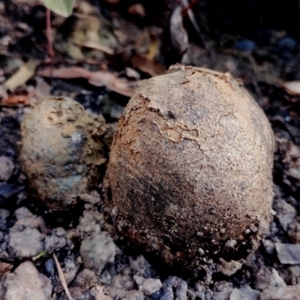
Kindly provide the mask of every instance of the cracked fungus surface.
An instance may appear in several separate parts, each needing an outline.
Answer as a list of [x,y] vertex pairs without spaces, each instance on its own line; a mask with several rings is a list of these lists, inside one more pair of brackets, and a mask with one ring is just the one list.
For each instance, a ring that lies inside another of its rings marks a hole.
[[199,68],[174,65],[167,74],[146,80],[133,95],[120,119],[111,150],[110,159],[105,181],[106,193],[106,202],[119,230],[134,245],[160,257],[169,265],[179,265],[186,269],[193,270],[214,262],[244,259],[256,248],[261,237],[268,229],[272,195],[272,170],[274,143],[272,130],[265,115],[243,86],[229,75]]
[[106,129],[103,117],[95,117],[88,114],[80,104],[70,98],[64,97],[53,97],[44,100],[30,111],[22,123],[22,141],[20,147],[20,159],[23,169],[27,175],[30,187],[34,190],[42,202],[47,206],[54,211],[62,211],[76,204],[78,197],[87,191],[93,179],[98,176],[98,171],[97,167],[105,162],[103,147],[100,137],[104,134]]

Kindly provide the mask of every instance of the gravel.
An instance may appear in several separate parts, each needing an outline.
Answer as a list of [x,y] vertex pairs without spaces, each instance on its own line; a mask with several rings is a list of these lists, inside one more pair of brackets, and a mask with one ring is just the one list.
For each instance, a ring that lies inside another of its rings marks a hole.
[[4,285],[6,289],[6,292],[4,300],[49,300],[52,290],[51,281],[45,276],[39,273],[33,263],[29,261],[25,261],[12,273],[7,275],[4,282]]

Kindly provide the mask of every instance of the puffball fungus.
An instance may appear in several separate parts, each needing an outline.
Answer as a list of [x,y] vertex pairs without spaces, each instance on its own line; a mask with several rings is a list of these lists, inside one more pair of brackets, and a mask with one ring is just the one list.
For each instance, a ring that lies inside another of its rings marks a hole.
[[211,263],[216,263],[244,259],[257,247],[257,243],[268,230],[270,217],[272,194],[272,172],[274,141],[273,133],[265,114],[241,84],[229,75],[200,68],[174,65],[167,74],[145,80],[133,95],[120,118],[113,142],[105,182],[106,205],[119,231],[130,243],[163,260],[167,265],[183,267],[188,270],[194,270]]
[[20,159],[22,167],[28,178],[29,186],[43,203],[54,212],[63,211],[70,208],[76,204],[78,197],[82,194],[87,193],[93,179],[98,177],[98,166],[105,162],[103,147],[101,136],[106,132],[106,125],[103,117],[94,117],[88,114],[80,104],[70,98],[64,97],[53,97],[44,100],[30,111],[22,123],[21,133],[22,137],[20,148]]

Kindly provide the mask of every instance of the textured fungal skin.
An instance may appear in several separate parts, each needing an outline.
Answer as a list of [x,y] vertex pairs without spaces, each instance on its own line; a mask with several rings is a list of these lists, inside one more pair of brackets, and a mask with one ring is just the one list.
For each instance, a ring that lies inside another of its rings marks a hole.
[[103,147],[101,140],[101,136],[105,133],[106,127],[103,117],[93,117],[88,114],[80,104],[70,98],[64,97],[53,97],[44,100],[37,106],[32,109],[23,121],[21,130],[22,138],[20,149],[20,159],[22,167],[27,176],[30,187],[37,195],[42,202],[54,212],[68,209],[75,205],[79,196],[84,193],[87,193],[89,186],[94,178],[98,176],[98,166],[105,162]]
[[120,120],[114,138],[105,180],[106,204],[119,230],[131,243],[160,258],[169,265],[179,265],[188,270],[194,270],[208,263],[244,259],[257,247],[258,242],[268,229],[272,196],[272,170],[274,143],[273,132],[264,113],[241,84],[229,75],[199,68],[174,65],[168,74],[152,78],[143,82],[130,100]]

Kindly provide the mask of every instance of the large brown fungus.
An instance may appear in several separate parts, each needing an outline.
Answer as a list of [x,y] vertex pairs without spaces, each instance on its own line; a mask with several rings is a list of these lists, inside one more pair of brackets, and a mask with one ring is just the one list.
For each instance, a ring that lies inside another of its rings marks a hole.
[[120,120],[115,134],[105,181],[106,204],[119,230],[131,244],[159,257],[168,265],[175,266],[179,265],[189,270],[197,270],[201,266],[234,260],[244,260],[257,246],[258,242],[267,231],[270,217],[272,194],[272,171],[274,140],[272,130],[264,113],[241,84],[229,75],[205,69],[175,65],[170,70],[168,74],[152,78],[143,82],[130,100]]
[[74,206],[81,195],[87,193],[94,180],[99,176],[99,166],[105,161],[102,138],[106,130],[105,120],[102,116],[96,117],[88,114],[80,104],[70,98],[64,97],[53,97],[44,100],[30,111],[22,123],[22,140],[20,146],[20,158],[22,167],[28,178],[30,188],[35,192],[42,203],[55,212],[62,212],[68,210]]

